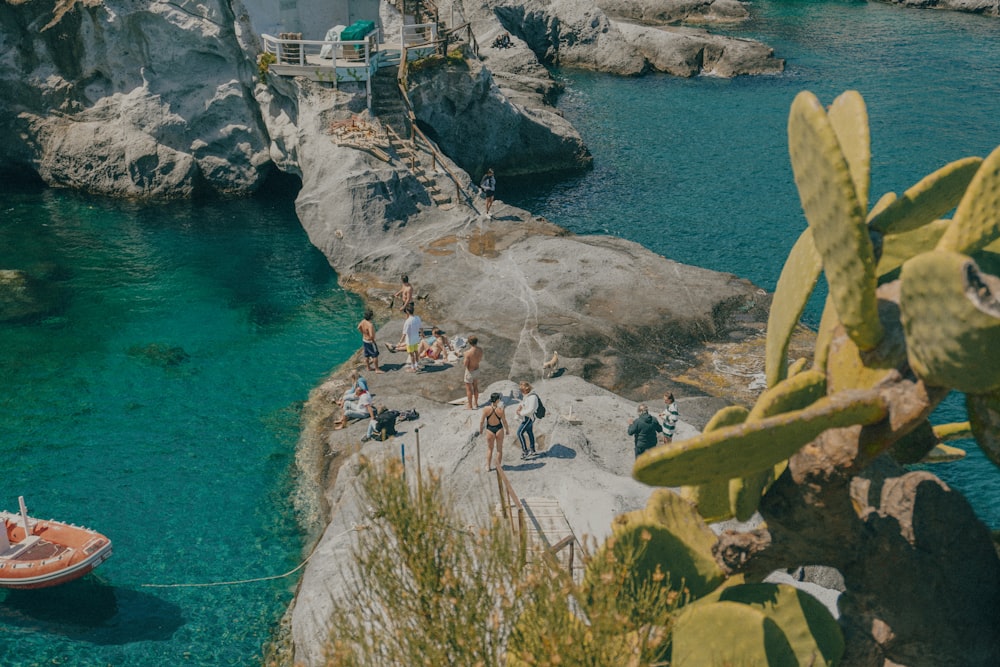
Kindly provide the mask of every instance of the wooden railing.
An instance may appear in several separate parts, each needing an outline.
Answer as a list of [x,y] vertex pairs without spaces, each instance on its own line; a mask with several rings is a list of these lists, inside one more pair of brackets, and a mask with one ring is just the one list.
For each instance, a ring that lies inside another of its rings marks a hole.
[[451,42],[460,41],[464,32],[465,41],[469,43],[470,47],[474,54],[478,57],[480,52],[478,43],[474,33],[471,28],[471,23],[467,23],[448,29],[442,31],[446,42]]
[[518,536],[518,553],[521,564],[525,562],[527,550],[527,523],[525,509],[501,467],[497,466],[496,470],[498,490],[500,498],[500,507],[503,517],[509,524],[512,532]]
[[474,200],[465,189],[461,180],[451,169],[437,150],[434,144],[418,127],[414,110],[407,92],[407,82],[409,61],[408,54],[409,49],[425,47],[430,43],[413,45],[403,45],[400,63],[397,78],[397,84],[406,110],[407,126],[411,136],[406,138],[416,145],[418,137],[423,143],[427,151],[431,154],[434,167],[440,166],[453,182],[456,188],[456,198],[460,200],[464,199],[466,204],[478,214]]
[[[501,514],[504,520],[518,539],[518,553],[521,563],[525,563],[527,552],[527,511],[512,486],[502,467],[497,467],[496,472]],[[540,552],[540,554],[548,566],[557,571],[562,571],[564,566],[558,559],[558,554],[565,549],[569,550],[564,576],[568,573],[569,578],[574,577],[575,558],[578,550],[583,564],[590,558],[587,551],[574,534],[570,534]]]

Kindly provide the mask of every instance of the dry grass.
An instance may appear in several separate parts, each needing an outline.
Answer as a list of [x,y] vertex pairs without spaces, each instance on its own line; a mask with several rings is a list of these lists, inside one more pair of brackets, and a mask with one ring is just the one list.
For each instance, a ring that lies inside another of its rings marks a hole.
[[[521,563],[511,535],[501,522],[487,519],[478,529],[466,526],[454,500],[446,493],[437,475],[425,480],[419,495],[404,478],[400,462],[394,460],[367,467],[360,486],[372,513],[369,530],[362,533],[353,549],[352,579],[344,602],[334,611],[327,664],[331,666],[444,665],[480,666],[523,665],[626,665],[632,667],[662,664],[669,646],[670,616],[678,601],[661,582],[636,583],[629,571],[638,554],[611,556],[590,563],[585,584],[575,584],[567,573],[538,562]],[[487,518],[491,513],[484,507],[478,515]]]

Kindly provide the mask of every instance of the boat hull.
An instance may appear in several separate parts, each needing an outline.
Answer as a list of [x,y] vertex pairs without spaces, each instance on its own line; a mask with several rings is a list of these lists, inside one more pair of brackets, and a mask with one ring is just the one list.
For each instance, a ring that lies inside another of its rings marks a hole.
[[0,552],[0,588],[19,589],[33,589],[57,586],[84,576],[106,560],[112,553],[112,542],[105,536],[90,529],[51,520],[39,521],[27,517],[28,531],[24,530],[24,519],[6,512],[0,512],[7,533],[4,547]]

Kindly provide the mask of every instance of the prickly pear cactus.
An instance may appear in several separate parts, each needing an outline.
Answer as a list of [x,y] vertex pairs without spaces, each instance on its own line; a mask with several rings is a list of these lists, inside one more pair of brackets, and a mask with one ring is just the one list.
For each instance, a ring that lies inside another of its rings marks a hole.
[[[768,388],[749,412],[722,412],[701,435],[650,449],[636,460],[632,473],[640,482],[660,486],[685,486],[681,494],[698,505],[702,516],[722,519],[722,485],[729,486],[730,512],[742,518],[759,506],[767,524],[748,533],[723,532],[713,550],[726,573],[766,574],[775,567],[823,563],[815,538],[797,540],[804,520],[828,529],[835,524],[858,541],[883,539],[871,533],[852,534],[868,510],[852,485],[864,469],[886,452],[901,462],[954,461],[965,453],[942,442],[971,434],[989,458],[1000,466],[1000,279],[988,273],[1000,268],[1000,147],[985,159],[971,157],[954,161],[922,179],[899,196],[887,192],[868,210],[871,159],[867,111],[859,94],[846,92],[826,110],[815,96],[804,91],[792,103],[788,126],[790,156],[807,226],[788,257],[777,286],[769,322],[765,364]],[[836,646],[810,654],[821,643],[811,623],[805,623],[808,642],[788,641],[784,624],[754,605],[710,596],[690,606],[677,620],[672,664],[815,664],[835,664],[840,657]],[[817,334],[812,368],[787,364],[788,341],[822,271],[830,291]],[[950,391],[965,392],[970,423],[932,428],[930,413]],[[855,622],[870,628],[876,616],[886,623],[912,611],[891,609],[880,616],[867,609]],[[892,640],[938,650],[924,631]],[[854,632],[852,641],[885,647],[882,637]],[[831,538],[826,554],[859,547]],[[733,641],[734,653],[711,640],[722,634]],[[877,553],[901,535],[894,533],[866,553]],[[986,594],[985,619],[995,601]],[[870,587],[881,585],[862,576]]]
[[836,132],[818,99],[812,93],[802,92],[793,101],[788,124],[790,156],[804,212],[817,249],[823,260],[823,268],[827,275],[830,290],[839,318],[860,349],[869,350],[877,345],[882,335],[876,304],[875,256],[866,221],[866,211],[862,208],[850,168],[841,148]]
[[977,264],[969,256],[941,250],[922,254],[904,263],[901,274],[900,312],[908,346],[909,363],[913,371],[933,385],[950,387],[966,393],[988,393],[1000,387],[1000,279],[980,273]]
[[844,637],[836,621],[822,603],[805,592],[786,584],[762,583],[746,583],[739,585],[722,587],[693,604],[692,608],[723,602],[736,602],[756,608],[778,625],[796,656],[798,665],[831,665],[839,663],[844,651]]
[[635,576],[642,579],[653,577],[658,571],[667,577],[670,586],[677,590],[685,590],[693,598],[704,596],[722,584],[726,577],[716,562],[710,549],[716,538],[691,505],[672,492],[665,489],[654,491],[645,508],[618,516],[612,527],[614,540],[601,547],[614,549],[628,542],[640,547],[641,556],[634,569]]

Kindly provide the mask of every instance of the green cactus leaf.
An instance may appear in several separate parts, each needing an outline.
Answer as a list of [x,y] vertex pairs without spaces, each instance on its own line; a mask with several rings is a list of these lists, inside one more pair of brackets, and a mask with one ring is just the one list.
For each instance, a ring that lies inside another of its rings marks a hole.
[[[826,374],[816,370],[808,370],[789,377],[761,394],[749,415],[747,420],[758,420],[766,417],[804,408],[814,403],[826,394]],[[762,496],[775,479],[773,467],[757,473],[729,480],[728,487],[729,509],[738,521],[748,521],[757,510]]]
[[757,512],[762,496],[774,481],[774,471],[773,467],[764,471],[743,477],[730,479],[728,483],[729,503],[729,509],[733,517],[742,522],[748,521]]
[[824,309],[822,313],[819,327],[817,331],[814,355],[814,369],[825,372],[830,349],[829,348],[833,337],[834,332],[840,325],[832,299],[828,296],[824,304]]
[[808,370],[786,379],[762,393],[758,398],[747,419],[756,420],[794,410],[800,410],[817,401],[826,394],[826,375],[822,372],[815,370]]
[[871,154],[869,120],[865,103],[861,95],[856,91],[844,91],[829,107],[828,116],[850,170],[858,201],[863,209],[867,209],[869,191]]
[[696,604],[686,607],[679,616],[673,629],[671,667],[702,667],[718,665],[786,666],[799,664],[796,654],[778,624],[756,607],[742,603],[726,601],[703,605]]
[[1000,237],[1000,156],[1000,146],[982,162],[968,186],[956,210],[953,221],[939,242],[936,249],[967,254],[972,254],[985,247]]
[[883,238],[882,253],[879,260],[877,271],[880,281],[893,278],[892,274],[898,269],[909,259],[919,254],[933,250],[952,221],[944,219],[931,222],[911,231],[895,234],[886,234]]
[[982,158],[970,157],[953,162],[923,178],[878,214],[870,219],[870,228],[886,234],[899,234],[914,230],[940,217],[957,206],[970,183],[982,163]]
[[655,486],[675,486],[703,484],[715,479],[729,479],[766,470],[792,455],[827,429],[873,424],[883,419],[888,411],[884,400],[874,391],[850,391],[823,398],[806,408],[701,434],[693,438],[664,445],[643,453],[634,463],[633,474],[638,481]]
[[695,604],[700,607],[722,602],[734,602],[747,605],[759,610],[778,624],[796,655],[798,661],[789,664],[802,665],[834,665],[839,663],[845,648],[843,635],[836,620],[822,603],[807,593],[787,584],[761,583],[750,583],[718,589]]
[[966,395],[966,406],[969,417],[972,432],[980,449],[995,465],[1000,466],[1000,391],[978,395],[970,394]]
[[838,316],[848,332],[862,351],[877,346],[883,332],[877,315],[875,257],[864,212],[858,198],[849,168],[833,128],[819,100],[811,93],[805,91],[798,94],[792,104],[788,125],[790,156],[802,206],[817,250],[823,259],[823,267]]
[[931,464],[948,463],[964,459],[967,453],[963,449],[939,443],[919,462],[926,464]]
[[747,418],[750,412],[745,407],[737,405],[731,405],[717,411],[705,426],[704,432],[709,432],[725,427],[743,423]]
[[966,393],[987,393],[1000,388],[1000,304],[1000,279],[980,272],[975,262],[969,257],[958,253],[936,250],[913,258],[902,266],[900,284],[900,303],[901,319],[905,332],[910,366],[916,375],[932,386],[953,388]]
[[[681,487],[679,492],[682,497],[693,504],[702,518],[707,522],[716,522],[728,519],[733,516],[730,506],[729,483],[724,479],[718,479],[705,484]],[[723,427],[735,425],[744,422],[749,414],[748,410],[742,406],[734,405],[722,409],[715,413],[704,428],[704,432],[709,432]]]
[[962,422],[943,424],[933,426],[933,431],[936,438],[941,442],[948,442],[963,439],[970,439],[974,437],[972,431],[970,421]]
[[694,599],[704,596],[719,586],[727,578],[713,557],[712,549],[717,539],[698,514],[693,506],[668,489],[657,489],[651,495],[645,508],[617,516],[612,526],[614,538],[602,547],[620,549],[626,545],[637,546],[647,544],[633,570],[634,575],[643,579],[653,576],[658,567],[662,573],[669,573],[669,585],[676,590],[686,589]]
[[872,206],[868,213],[867,220],[869,224],[877,216],[887,207],[897,199],[896,193],[892,192],[887,192]]
[[898,319],[898,308],[895,304],[898,299],[898,282],[880,286],[878,294],[883,297],[880,301],[880,311],[884,324],[885,335],[879,345],[872,350],[863,353],[841,327],[836,329],[831,338],[826,366],[827,380],[827,393],[831,394],[850,389],[866,389],[876,386],[898,371],[906,372],[907,355],[906,340]]
[[811,230],[807,228],[792,247],[777,283],[769,315],[765,348],[765,370],[768,387],[774,386],[787,376],[787,352],[789,343],[822,270],[822,260],[813,243]]
[[793,377],[804,371],[808,363],[808,359],[803,357],[802,356],[788,366],[787,377]]

